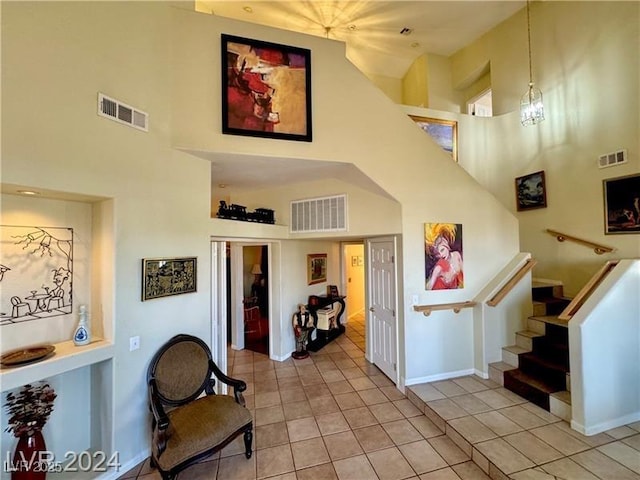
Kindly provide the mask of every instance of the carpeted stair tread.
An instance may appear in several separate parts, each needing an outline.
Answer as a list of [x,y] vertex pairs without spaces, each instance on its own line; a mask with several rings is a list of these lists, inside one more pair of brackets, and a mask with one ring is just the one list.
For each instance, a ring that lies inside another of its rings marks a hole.
[[549,411],[550,407],[549,402],[549,396],[550,394],[564,389],[527,374],[519,369],[509,370],[504,372],[504,387],[546,410]]

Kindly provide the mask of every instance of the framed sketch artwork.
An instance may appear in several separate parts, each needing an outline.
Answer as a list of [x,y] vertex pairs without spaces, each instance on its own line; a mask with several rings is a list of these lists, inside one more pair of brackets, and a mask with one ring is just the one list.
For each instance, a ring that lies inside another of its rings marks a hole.
[[222,34],[221,38],[222,78],[222,133],[229,134],[311,142],[312,138],[310,50],[306,49]]
[[197,291],[197,257],[185,257],[183,258],[158,258],[142,259],[142,301],[168,296],[194,292]]

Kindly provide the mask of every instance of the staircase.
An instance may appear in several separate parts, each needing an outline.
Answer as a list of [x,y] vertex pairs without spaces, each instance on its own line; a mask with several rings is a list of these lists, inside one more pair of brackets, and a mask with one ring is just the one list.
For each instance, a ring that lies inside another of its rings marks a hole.
[[533,315],[527,319],[527,330],[516,332],[516,344],[502,348],[502,361],[490,365],[490,376],[510,390],[546,410],[567,420],[571,420],[570,381],[568,331],[566,322],[558,320],[558,316],[571,300],[563,296],[562,285],[534,282],[532,286]]

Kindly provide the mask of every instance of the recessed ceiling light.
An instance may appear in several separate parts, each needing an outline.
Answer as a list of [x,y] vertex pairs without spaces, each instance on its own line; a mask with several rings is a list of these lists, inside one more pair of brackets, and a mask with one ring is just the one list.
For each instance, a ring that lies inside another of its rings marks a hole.
[[30,196],[39,195],[40,193],[40,192],[29,190],[18,190],[17,193],[24,195],[32,195]]
[[251,7],[247,5],[243,7],[243,10],[248,13],[252,13],[253,11],[252,7]]
[[357,30],[357,26],[354,24],[349,24],[347,28],[351,31],[353,31]]
[[401,35],[403,35],[407,36],[411,34],[413,30],[412,29],[408,27],[404,27],[400,32]]
[[420,43],[416,42],[413,42],[411,45],[412,48],[416,48],[420,46]]
[[222,189],[226,188],[227,186],[227,184],[221,183],[217,185],[219,186],[218,187]]

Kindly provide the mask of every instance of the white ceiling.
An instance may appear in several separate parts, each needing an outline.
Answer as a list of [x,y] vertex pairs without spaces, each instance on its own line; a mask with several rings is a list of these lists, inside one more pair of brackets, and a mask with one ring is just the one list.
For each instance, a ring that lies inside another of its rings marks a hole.
[[[346,42],[348,58],[363,72],[402,79],[409,67],[418,56],[427,53],[449,56],[468,45],[525,6],[525,0],[415,1],[372,1],[368,0],[308,1],[280,1],[238,0],[216,1],[203,0],[197,3],[210,10],[213,14],[268,26],[324,37],[329,27],[328,38]],[[403,28],[412,29],[411,33],[405,36],[400,33]]]
[[[418,56],[427,53],[449,56],[466,46],[525,6],[525,0],[415,1],[379,1],[357,0],[319,1],[201,0],[196,3],[199,9],[224,17],[325,37],[329,26],[328,37],[346,42],[347,56],[361,71],[400,79]],[[223,184],[234,190],[256,189],[323,178],[339,178],[376,193],[387,194],[355,167],[335,162],[324,162],[252,156],[224,155],[206,152],[189,151],[195,155],[212,161],[212,187]],[[411,34],[403,35],[399,32],[404,28],[412,29]]]

